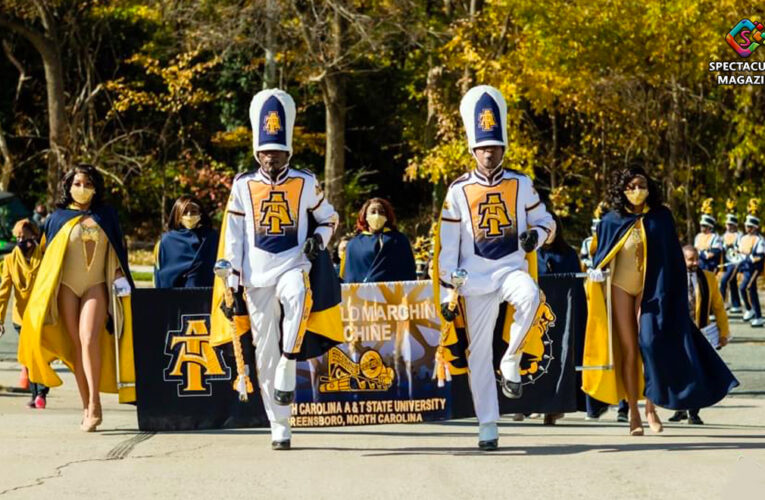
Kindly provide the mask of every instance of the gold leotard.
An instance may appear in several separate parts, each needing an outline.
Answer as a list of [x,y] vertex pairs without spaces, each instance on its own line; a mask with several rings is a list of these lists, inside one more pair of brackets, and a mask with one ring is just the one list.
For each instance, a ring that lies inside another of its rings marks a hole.
[[638,220],[634,226],[630,229],[630,233],[624,244],[615,257],[612,265],[613,273],[613,278],[612,283],[632,296],[637,296],[642,292],[643,286],[643,262],[644,244],[642,234],[642,221]]
[[92,287],[98,284],[106,282],[106,265],[109,243],[107,236],[101,228],[90,219],[91,225],[86,225],[81,222],[75,225],[70,234],[68,243],[64,258],[61,283],[66,286],[79,297]]

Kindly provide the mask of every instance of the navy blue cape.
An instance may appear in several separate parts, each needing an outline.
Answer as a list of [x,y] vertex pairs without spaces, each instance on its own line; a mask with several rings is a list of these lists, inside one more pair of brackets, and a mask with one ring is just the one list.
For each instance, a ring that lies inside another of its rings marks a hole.
[[347,283],[406,281],[416,279],[416,267],[410,243],[406,236],[394,229],[380,233],[360,233],[350,240],[346,248],[345,261],[343,273],[343,281]]
[[214,264],[216,259],[218,243],[218,233],[209,227],[202,228],[171,230],[163,234],[159,244],[157,268],[154,274],[156,288],[173,288],[212,287],[214,279]]
[[581,265],[576,250],[566,245],[562,252],[542,247],[537,251],[538,263],[538,275],[565,273],[577,273],[581,272]]
[[597,228],[597,249],[593,262],[597,267],[637,219],[642,217],[647,240],[647,261],[643,294],[640,313],[638,341],[644,365],[645,397],[662,407],[679,410],[709,407],[722,399],[739,383],[715,350],[699,330],[690,316],[685,262],[672,215],[668,208],[661,206],[639,215],[631,214],[624,215],[611,211],[603,217]]
[[120,227],[117,213],[115,209],[109,206],[103,205],[84,211],[68,208],[55,210],[46,220],[43,230],[47,242],[51,242],[63,226],[70,220],[78,216],[90,216],[103,230],[116,253],[122,270],[124,275],[130,284],[131,288],[135,288],[128,263],[127,252],[124,241],[124,237]]

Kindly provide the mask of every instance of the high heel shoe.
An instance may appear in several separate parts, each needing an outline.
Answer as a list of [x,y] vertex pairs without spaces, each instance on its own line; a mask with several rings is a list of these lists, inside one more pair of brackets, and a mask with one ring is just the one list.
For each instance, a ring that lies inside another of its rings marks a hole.
[[86,417],[80,427],[83,432],[94,432],[99,424],[97,419],[93,417]]
[[83,432],[94,432],[101,423],[102,421],[102,412],[100,407],[91,411],[86,410],[83,420],[80,427]]
[[642,421],[638,420],[631,420],[630,423],[630,431],[629,429],[630,436],[644,436],[644,430],[642,425]]
[[661,433],[663,430],[663,425],[660,420],[655,410],[651,412],[646,412],[646,417],[648,421],[650,429],[655,433]]
[[97,407],[93,412],[93,416],[96,422],[96,425],[100,425],[102,422],[102,409],[101,407]]

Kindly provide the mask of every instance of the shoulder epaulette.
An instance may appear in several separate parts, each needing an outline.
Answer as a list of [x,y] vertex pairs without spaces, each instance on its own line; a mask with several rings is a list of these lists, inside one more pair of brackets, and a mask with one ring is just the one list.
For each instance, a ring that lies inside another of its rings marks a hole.
[[470,172],[466,172],[452,182],[449,186],[450,188],[455,185],[466,180],[470,177]]
[[233,182],[235,182],[239,179],[245,176],[253,174],[257,172],[257,169],[252,169],[236,174],[233,180]]

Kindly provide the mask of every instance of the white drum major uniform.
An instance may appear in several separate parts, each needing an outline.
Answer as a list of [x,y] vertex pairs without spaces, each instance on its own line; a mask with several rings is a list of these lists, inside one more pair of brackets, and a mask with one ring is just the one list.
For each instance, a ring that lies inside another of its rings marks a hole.
[[540,301],[539,288],[528,272],[526,253],[535,252],[544,242],[553,240],[555,228],[554,220],[540,200],[530,178],[518,172],[502,168],[502,159],[507,143],[506,118],[507,112],[505,100],[497,89],[483,85],[472,88],[462,99],[460,110],[467,134],[469,147],[476,160],[476,168],[453,182],[445,197],[439,230],[440,252],[437,256],[442,316],[447,321],[455,320],[455,312],[448,307],[447,297],[452,273],[457,269],[465,269],[469,276],[458,292],[464,297],[466,313],[466,329],[469,339],[468,365],[472,395],[479,424],[479,448],[486,450],[498,449],[497,423],[499,416],[496,379],[492,359],[493,333],[501,302],[507,302],[515,308],[509,344],[500,364],[503,394],[512,398],[521,397],[522,390],[520,370],[521,346],[536,316]]

